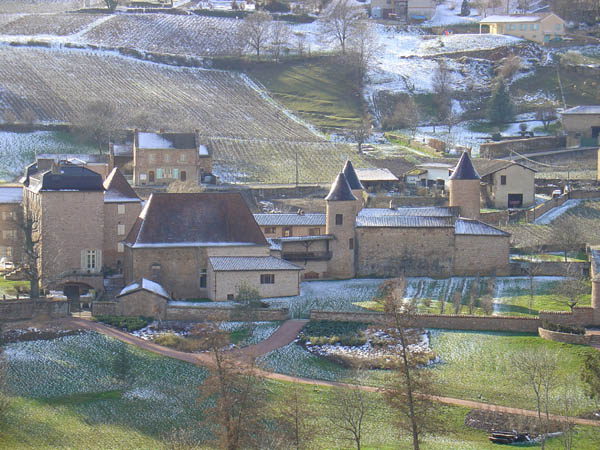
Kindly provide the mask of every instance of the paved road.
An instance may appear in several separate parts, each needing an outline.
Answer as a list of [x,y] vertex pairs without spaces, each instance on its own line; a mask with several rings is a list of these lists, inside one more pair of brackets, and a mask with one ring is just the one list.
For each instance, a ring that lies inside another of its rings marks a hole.
[[[195,364],[199,364],[211,367],[214,366],[214,361],[210,354],[194,354],[182,352],[154,344],[125,332],[107,326],[100,323],[78,318],[71,318],[64,322],[73,327],[92,330],[155,353]],[[248,355],[259,356],[286,345],[293,341],[300,330],[308,321],[298,320],[288,320],[272,335],[264,341],[256,345],[237,351],[242,363]],[[502,406],[468,400],[439,396],[430,396],[436,401],[445,404],[476,409],[488,410],[533,417],[537,416],[537,411]],[[382,390],[376,387],[321,380],[285,375],[257,369],[256,374],[269,379],[327,387],[341,387],[356,388],[372,392],[377,392]],[[563,416],[551,415],[551,420],[562,421],[568,420],[575,424],[582,425],[600,426],[600,421],[580,418],[567,418]]]

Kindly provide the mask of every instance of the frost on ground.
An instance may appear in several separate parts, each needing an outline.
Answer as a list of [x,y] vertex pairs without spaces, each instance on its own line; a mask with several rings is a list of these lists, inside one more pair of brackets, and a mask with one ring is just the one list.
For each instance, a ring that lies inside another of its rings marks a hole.
[[[0,181],[11,181],[16,177],[23,174],[23,170],[26,165],[34,161],[35,153],[90,153],[98,150],[84,144],[79,144],[62,140],[56,132],[46,131],[41,131],[24,133],[4,132],[0,131]],[[0,106],[2,101],[0,96]]]
[[561,216],[570,209],[580,204],[584,200],[576,199],[570,199],[560,206],[554,208],[539,217],[535,221],[535,225],[548,225]]

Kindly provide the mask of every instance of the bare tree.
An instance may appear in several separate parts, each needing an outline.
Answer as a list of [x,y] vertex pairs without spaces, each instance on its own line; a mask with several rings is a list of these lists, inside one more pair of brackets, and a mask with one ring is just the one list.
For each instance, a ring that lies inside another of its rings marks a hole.
[[111,104],[104,101],[93,101],[86,106],[72,123],[71,130],[83,141],[90,141],[96,144],[100,153],[106,148],[111,140],[119,130],[119,122],[117,118],[117,111]]
[[409,130],[410,136],[409,145],[411,140],[414,139],[419,125],[420,116],[418,107],[413,97],[408,95],[402,97],[398,100],[391,116],[385,116],[382,120],[382,127],[387,130],[404,128]]
[[515,355],[515,368],[516,372],[524,384],[530,387],[535,394],[539,429],[543,430],[542,443],[542,448],[545,448],[545,439],[549,431],[550,421],[549,409],[550,393],[558,383],[558,379],[556,357],[552,352],[545,348],[530,348],[520,352]]
[[555,285],[553,291],[556,301],[569,307],[572,313],[574,307],[590,293],[591,287],[590,281],[578,274],[573,274],[573,276],[569,276]]
[[314,430],[311,425],[311,421],[315,416],[313,408],[311,408],[306,389],[299,384],[295,383],[289,386],[285,391],[279,402],[275,405],[277,420],[279,427],[284,433],[287,441],[295,450],[301,450],[309,448],[311,442],[315,436]]
[[352,38],[363,18],[365,18],[365,13],[363,8],[353,4],[352,0],[335,0],[325,12],[320,22],[321,27],[321,31],[324,37],[337,42],[343,54],[345,55],[348,41]]
[[359,386],[353,386],[349,387],[333,387],[331,400],[327,406],[326,413],[326,417],[328,421],[337,431],[343,439],[353,442],[357,450],[361,449],[362,438],[365,424],[373,414],[376,406],[369,394]]
[[15,262],[13,271],[19,274],[29,281],[30,298],[35,299],[40,297],[40,291],[41,275],[39,271],[39,267],[41,255],[40,241],[41,237],[41,225],[39,217],[34,208],[30,207],[26,201],[23,210],[19,210],[14,220],[21,238],[21,247],[19,252],[19,256]]
[[453,302],[454,312],[455,315],[460,313],[461,308],[462,294],[462,293],[459,289],[458,291],[454,292],[452,299]]
[[357,143],[358,149],[358,153],[362,155],[362,146],[369,136],[370,135],[371,125],[367,120],[361,120],[360,124],[356,127],[351,130],[353,137]]
[[201,395],[199,401],[207,406],[207,411],[203,416],[215,423],[214,434],[217,445],[228,450],[236,450],[244,448],[257,448],[266,438],[268,434],[265,428],[266,392],[262,380],[255,375],[254,362],[251,358],[241,364],[237,364],[229,353],[223,351],[229,342],[229,333],[222,330],[217,323],[206,322],[199,325],[192,330],[192,335],[198,338],[203,346],[212,353],[214,359],[215,367],[210,370],[210,374],[201,387]]
[[536,111],[536,120],[541,121],[543,125],[544,130],[548,130],[551,122],[557,119],[557,115],[556,110],[553,106],[546,106],[541,108]]
[[517,3],[517,10],[522,14],[524,14],[529,10],[530,4],[529,0],[518,0]]
[[119,3],[118,0],[104,0],[104,2],[106,5],[106,6],[110,12],[114,12]]
[[272,16],[267,11],[258,11],[245,17],[240,28],[242,33],[248,40],[249,45],[256,51],[257,58],[260,58],[260,52],[270,39],[272,24]]
[[375,57],[379,49],[379,45],[377,43],[376,34],[373,23],[365,19],[357,21],[357,22],[351,35],[348,41],[349,60],[355,72],[356,86],[358,92],[363,87],[367,77],[368,69]]
[[289,26],[283,21],[279,20],[273,22],[271,29],[271,51],[275,60],[275,61],[279,62],[282,52],[282,51],[288,47],[291,39],[291,32]]
[[7,393],[6,370],[6,365],[5,360],[2,356],[3,348],[3,330],[2,323],[0,323],[0,424],[2,424],[8,412],[10,405],[9,399]]
[[382,302],[387,319],[399,343],[399,366],[393,373],[384,395],[389,406],[398,413],[395,421],[399,429],[408,431],[412,435],[413,449],[419,450],[424,433],[437,427],[435,419],[435,404],[429,395],[434,391],[433,380],[429,371],[419,370],[409,350],[409,343],[407,330],[414,327],[414,316],[416,312],[416,305],[414,301],[407,302],[403,301],[406,284],[404,277],[384,282],[380,288],[377,301]]
[[585,241],[585,239],[581,225],[576,217],[566,214],[552,222],[551,227],[550,241],[552,242],[560,248],[564,255],[564,261],[568,262],[568,252],[580,250]]

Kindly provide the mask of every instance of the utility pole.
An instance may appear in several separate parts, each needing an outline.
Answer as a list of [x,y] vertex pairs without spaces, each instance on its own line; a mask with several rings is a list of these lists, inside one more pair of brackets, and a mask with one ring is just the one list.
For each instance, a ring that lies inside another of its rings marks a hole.
[[299,178],[298,159],[298,150],[296,150],[295,155],[295,182],[297,188],[299,184]]

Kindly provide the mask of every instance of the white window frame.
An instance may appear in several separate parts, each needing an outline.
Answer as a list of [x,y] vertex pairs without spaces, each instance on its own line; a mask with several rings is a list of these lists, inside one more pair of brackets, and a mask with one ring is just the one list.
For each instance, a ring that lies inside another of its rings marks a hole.
[[117,252],[119,253],[123,253],[124,251],[124,244],[121,242],[120,241],[117,245]]
[[117,234],[123,236],[121,235],[125,235],[125,225],[123,224],[118,224],[117,227]]
[[98,250],[94,249],[89,249],[85,250],[85,269],[91,271],[96,271],[98,267]]
[[121,203],[117,205],[118,212],[117,210],[118,214],[125,214],[125,204]]

